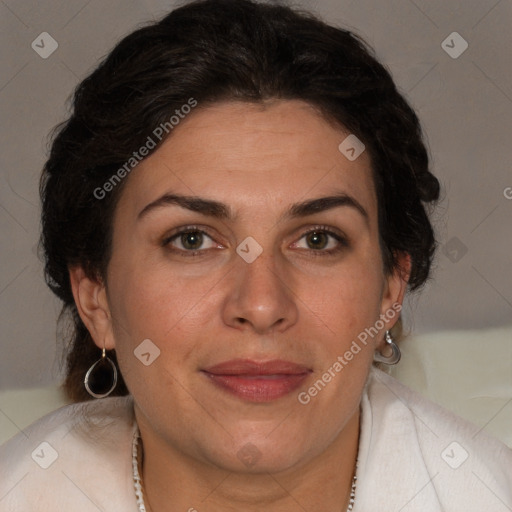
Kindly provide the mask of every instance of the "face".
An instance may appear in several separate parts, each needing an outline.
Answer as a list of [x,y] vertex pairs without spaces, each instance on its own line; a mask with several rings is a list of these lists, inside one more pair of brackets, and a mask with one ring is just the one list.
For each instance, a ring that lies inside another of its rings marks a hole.
[[[349,134],[325,121],[313,108],[299,101],[277,101],[264,107],[241,103],[225,103],[194,111],[174,131],[164,144],[135,168],[127,180],[114,216],[112,257],[108,267],[107,286],[94,289],[104,315],[101,320],[83,314],[98,347],[115,348],[122,373],[135,400],[138,421],[163,442],[196,460],[237,472],[254,468],[273,472],[299,466],[326,451],[356,413],[375,349],[398,316],[387,314],[402,298],[405,283],[401,276],[384,272],[378,236],[377,200],[367,151],[351,162],[337,148]],[[361,343],[361,333],[377,324],[380,333]],[[143,351],[142,362],[133,353]]]

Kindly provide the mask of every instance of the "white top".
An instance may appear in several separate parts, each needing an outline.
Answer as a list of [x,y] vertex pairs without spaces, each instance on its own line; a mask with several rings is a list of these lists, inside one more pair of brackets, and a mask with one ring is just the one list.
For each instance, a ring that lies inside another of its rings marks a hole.
[[[512,512],[512,450],[471,424],[429,401],[379,370],[372,368],[361,402],[361,428],[354,512]],[[0,512],[137,512],[137,508],[132,475],[132,438],[137,426],[134,419],[132,396],[110,398],[65,406],[40,419],[0,447]]]

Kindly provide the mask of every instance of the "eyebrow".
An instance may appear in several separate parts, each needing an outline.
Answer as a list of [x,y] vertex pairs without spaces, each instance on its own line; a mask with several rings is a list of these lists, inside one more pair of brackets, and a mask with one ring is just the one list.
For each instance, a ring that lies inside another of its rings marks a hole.
[[[220,202],[195,196],[188,196],[177,194],[166,194],[145,206],[138,215],[138,220],[144,217],[151,211],[162,207],[174,205],[198,213],[223,220],[234,220],[235,216],[229,206]],[[339,193],[334,195],[312,199],[293,204],[289,209],[281,218],[281,220],[305,217],[311,215],[335,208],[344,206],[352,208],[361,214],[367,224],[369,217],[367,212],[364,208],[355,198],[345,193]]]

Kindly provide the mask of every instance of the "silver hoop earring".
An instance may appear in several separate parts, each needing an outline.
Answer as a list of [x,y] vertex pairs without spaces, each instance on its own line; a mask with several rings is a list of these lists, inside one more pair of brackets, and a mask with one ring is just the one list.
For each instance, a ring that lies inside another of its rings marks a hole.
[[85,375],[84,382],[85,387],[88,393],[95,398],[103,398],[107,396],[115,389],[117,382],[117,370],[114,363],[106,354],[105,348],[103,348],[101,358],[90,367]]
[[392,365],[396,364],[400,361],[401,353],[399,348],[394,341],[389,330],[386,330],[385,337],[386,347],[391,348],[391,355],[387,356],[383,356],[380,352],[376,351],[374,354],[374,361],[377,362]]

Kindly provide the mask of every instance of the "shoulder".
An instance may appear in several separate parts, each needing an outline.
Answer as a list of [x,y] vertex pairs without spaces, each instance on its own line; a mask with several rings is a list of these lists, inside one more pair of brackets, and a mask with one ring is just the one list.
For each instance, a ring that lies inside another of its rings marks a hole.
[[0,447],[0,460],[4,461],[6,457],[13,458],[12,462],[19,460],[19,456],[34,446],[34,442],[54,442],[57,446],[69,441],[75,445],[102,444],[108,445],[117,438],[120,432],[130,427],[134,422],[133,407],[133,400],[131,396],[106,398],[100,400],[71,404],[60,408],[39,419],[10,439]]
[[441,438],[460,436],[464,438],[470,438],[474,441],[471,445],[480,445],[501,451],[508,455],[512,454],[512,450],[500,441],[484,432],[483,427],[480,428],[445,408],[433,402],[417,392],[409,388],[391,376],[373,367],[368,383],[368,395],[374,412],[385,410],[391,411],[400,417],[410,418],[417,426],[418,433],[429,432]]
[[[62,503],[69,499],[70,509],[78,511],[91,509],[91,502],[102,508],[101,503],[108,504],[108,493],[130,492],[122,489],[130,483],[131,440],[135,427],[132,396],[107,398],[65,406],[41,418],[2,445],[0,451],[0,512],[19,510],[52,510],[58,502],[60,510],[65,508]],[[103,482],[109,480],[109,491],[100,493]]]
[[507,510],[502,503],[512,506],[512,450],[498,440],[486,434],[483,430],[413,391],[383,372],[373,368],[370,374],[363,402],[363,419],[368,471],[381,481],[387,478],[368,466],[382,467],[376,460],[390,459],[393,473],[386,485],[396,486],[399,481],[410,482],[412,488],[416,487],[419,494],[405,492],[403,500],[410,494],[410,499],[425,500],[423,506],[431,505],[429,499],[438,504],[441,510],[461,509],[466,506],[468,510],[477,510],[479,506],[488,506],[493,510]]

